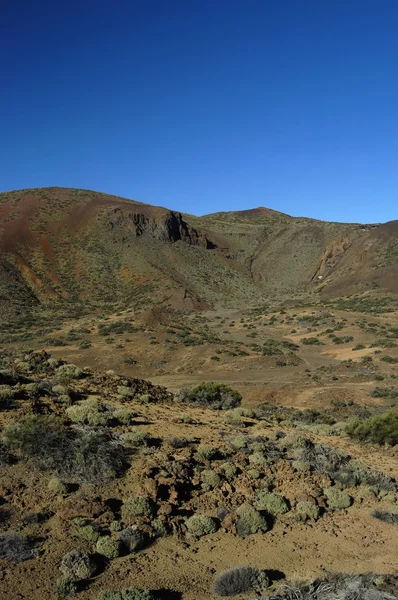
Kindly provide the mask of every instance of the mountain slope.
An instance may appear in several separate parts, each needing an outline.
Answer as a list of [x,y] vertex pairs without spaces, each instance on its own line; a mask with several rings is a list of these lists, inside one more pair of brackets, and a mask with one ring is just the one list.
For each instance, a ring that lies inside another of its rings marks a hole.
[[293,217],[264,208],[194,217],[166,209],[91,191],[57,188],[42,188],[0,194],[0,301],[3,312],[59,300],[99,305],[120,301],[138,306],[158,302],[171,302],[176,306],[191,308],[209,305],[237,306],[260,302],[270,295],[304,294],[316,290],[328,297],[360,292],[376,288],[390,292],[397,292],[398,222],[377,226],[333,223]]

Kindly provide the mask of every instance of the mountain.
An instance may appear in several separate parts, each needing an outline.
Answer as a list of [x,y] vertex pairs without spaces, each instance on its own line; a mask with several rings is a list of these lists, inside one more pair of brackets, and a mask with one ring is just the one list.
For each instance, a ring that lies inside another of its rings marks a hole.
[[259,303],[269,297],[301,296],[316,293],[326,298],[373,291],[398,293],[398,221],[373,225],[330,223],[307,218],[297,218],[262,207],[249,210],[211,214],[199,217],[92,191],[54,188],[20,190],[0,194],[0,305],[3,316],[32,306],[60,301],[96,306],[110,305],[119,302],[137,306],[161,302],[182,308],[198,308],[212,306],[238,306]]

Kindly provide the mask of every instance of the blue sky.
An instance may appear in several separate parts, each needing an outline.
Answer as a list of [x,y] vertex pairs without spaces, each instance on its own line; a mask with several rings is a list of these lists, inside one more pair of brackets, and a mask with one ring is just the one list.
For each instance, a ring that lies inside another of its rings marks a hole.
[[54,185],[97,190],[197,214],[264,206],[288,213],[330,220],[372,222],[398,219],[398,3],[394,0],[180,0],[81,1],[2,0],[0,14],[0,191]]

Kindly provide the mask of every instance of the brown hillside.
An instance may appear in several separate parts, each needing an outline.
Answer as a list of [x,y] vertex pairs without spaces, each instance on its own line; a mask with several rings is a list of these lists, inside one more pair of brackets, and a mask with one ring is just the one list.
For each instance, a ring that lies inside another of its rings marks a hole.
[[318,291],[326,298],[372,290],[393,293],[398,290],[396,273],[398,260],[398,222],[369,226],[323,222],[312,219],[296,218],[262,207],[249,210],[214,214],[198,217],[113,196],[90,191],[58,188],[45,188],[8,192],[0,195],[0,262],[3,275],[0,286],[0,300],[3,314],[38,302],[45,303],[62,300],[100,305],[121,301],[130,304],[148,304],[160,301],[187,308],[205,306],[239,306],[259,303],[270,297],[284,297],[294,294],[304,295]]

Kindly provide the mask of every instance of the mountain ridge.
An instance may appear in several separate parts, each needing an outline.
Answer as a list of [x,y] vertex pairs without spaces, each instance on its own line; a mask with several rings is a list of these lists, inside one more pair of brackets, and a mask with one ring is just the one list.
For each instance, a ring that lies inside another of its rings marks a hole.
[[138,293],[141,302],[156,303],[168,301],[184,308],[225,305],[236,306],[259,303],[267,298],[317,293],[324,297],[370,292],[397,293],[398,247],[398,221],[376,224],[342,223],[292,216],[264,207],[197,216],[93,191],[54,187],[11,191],[0,194],[0,264],[4,275],[0,283],[0,299],[3,314],[7,312],[5,305],[14,305],[18,309],[59,300],[99,303],[136,302]]

